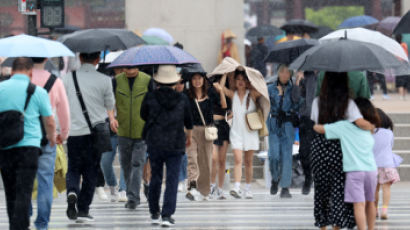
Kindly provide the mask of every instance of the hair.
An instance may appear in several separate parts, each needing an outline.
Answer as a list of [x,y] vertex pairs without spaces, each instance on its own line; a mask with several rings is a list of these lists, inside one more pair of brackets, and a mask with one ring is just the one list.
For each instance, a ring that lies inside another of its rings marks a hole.
[[195,99],[196,97],[195,91],[193,86],[192,84],[192,80],[193,76],[198,75],[200,75],[203,79],[204,80],[203,82],[202,89],[201,87],[203,97],[205,97],[207,95],[208,89],[208,83],[206,77],[203,73],[193,73],[190,78],[189,83],[189,85],[188,94],[191,99]]
[[83,62],[87,63],[91,63],[98,59],[100,56],[100,52],[96,52],[92,53],[80,53],[80,58],[81,58]]
[[34,57],[31,58],[34,64],[40,64],[44,62],[46,58]]
[[182,50],[183,50],[184,47],[182,46],[184,45],[178,42],[177,41],[174,45],[174,47],[176,47]]
[[398,43],[402,43],[402,35],[400,34],[396,35],[395,34],[395,39]]
[[364,118],[365,119],[376,126],[377,127],[381,126],[380,125],[380,119],[375,107],[373,105],[367,98],[360,97],[355,99],[355,102]]
[[319,123],[321,124],[332,123],[340,120],[344,120],[349,101],[349,94],[348,77],[346,72],[340,72],[342,73],[334,72],[326,72],[322,84],[319,99]]
[[32,69],[33,67],[33,62],[31,58],[25,57],[17,57],[13,62],[12,67],[12,71],[28,71]]
[[289,68],[288,66],[284,64],[281,64],[279,65],[277,71],[278,69],[278,74],[286,68],[287,68],[288,72],[289,70],[290,75],[290,79],[291,81],[294,72],[292,71],[294,70],[289,69]]
[[394,129],[394,125],[391,119],[384,111],[379,108],[376,108],[376,110],[378,114],[380,121],[380,122],[379,126],[375,126],[378,128],[382,128],[389,129],[393,131]]

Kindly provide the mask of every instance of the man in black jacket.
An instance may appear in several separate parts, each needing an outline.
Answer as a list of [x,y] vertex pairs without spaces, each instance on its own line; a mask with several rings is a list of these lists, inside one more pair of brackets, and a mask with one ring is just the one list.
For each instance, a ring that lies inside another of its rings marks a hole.
[[[154,80],[158,83],[159,87],[152,92],[147,93],[141,107],[141,118],[146,121],[143,137],[146,142],[148,150],[152,176],[150,181],[148,199],[151,216],[152,224],[160,224],[159,216],[162,215],[162,226],[172,226],[175,222],[171,216],[174,214],[176,207],[176,201],[178,182],[178,178],[182,156],[185,152],[185,146],[189,146],[191,142],[191,132],[193,125],[190,109],[189,101],[185,95],[175,91],[176,84],[180,79],[175,66],[171,65],[164,65],[159,67],[158,71],[154,76]],[[160,215],[159,199],[160,199],[164,163],[166,166],[166,186],[162,211]],[[184,131],[184,126],[187,130],[186,134]]]

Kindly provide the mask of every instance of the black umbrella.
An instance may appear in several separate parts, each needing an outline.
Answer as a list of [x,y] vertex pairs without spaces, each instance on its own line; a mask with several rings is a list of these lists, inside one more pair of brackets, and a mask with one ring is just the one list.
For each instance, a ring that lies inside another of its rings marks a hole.
[[[185,81],[189,81],[192,76],[197,73],[198,73],[202,75],[206,76],[206,72],[201,65],[202,64],[196,63],[192,63],[194,64],[185,64],[181,66],[181,73],[180,71],[183,80]],[[206,79],[208,79],[207,77]]]
[[[58,70],[53,63],[49,60],[47,60],[47,63],[46,61],[44,68],[48,71],[50,72],[54,71],[58,71]],[[10,57],[10,58],[5,59],[4,62],[1,63],[1,67],[12,67],[13,63],[16,58],[14,58]]]
[[313,71],[318,70],[322,71],[343,72],[368,70],[374,72],[382,72],[387,69],[399,69],[406,63],[403,63],[393,55],[382,47],[369,43],[345,39],[337,40],[320,44],[311,48],[297,58],[290,66],[291,69],[304,70],[304,71],[309,70]]
[[267,37],[276,37],[276,36],[284,34],[284,31],[274,26],[270,25],[264,25],[260,26],[254,27],[248,30],[246,34],[246,38],[252,42],[252,43],[256,43],[258,38],[261,37],[265,37],[263,38],[267,39]]
[[311,38],[318,39],[325,36],[330,33],[334,31],[334,30],[329,27],[325,26],[319,26],[318,29],[319,30],[315,32],[310,34]]
[[318,27],[314,24],[306,20],[300,19],[293,19],[287,22],[281,27],[279,27],[287,33],[298,34],[309,33],[313,33],[317,31],[318,29]]
[[410,11],[408,11],[401,19],[397,25],[394,29],[393,34],[399,35],[398,34],[410,33]]
[[312,39],[297,39],[299,40],[295,40],[283,42],[276,45],[274,47],[269,53],[267,57],[265,58],[265,62],[273,62],[277,63],[286,64],[288,65],[304,52],[313,46],[317,45],[319,41]]
[[145,44],[144,40],[132,32],[128,30],[122,29],[89,29],[85,30],[82,30],[69,34],[63,36],[57,39],[71,49],[73,51],[83,53],[90,53],[102,51],[107,50],[115,51],[116,50],[124,50],[138,45]]

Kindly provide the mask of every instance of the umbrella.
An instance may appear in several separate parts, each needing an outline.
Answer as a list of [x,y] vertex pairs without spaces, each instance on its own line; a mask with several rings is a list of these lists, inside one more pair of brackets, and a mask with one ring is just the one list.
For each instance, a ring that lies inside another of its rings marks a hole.
[[363,15],[359,16],[351,17],[343,21],[339,26],[339,28],[347,28],[360,27],[377,23],[380,21],[375,18],[367,15]]
[[150,36],[154,36],[160,38],[168,43],[167,45],[170,45],[174,43],[174,39],[173,38],[166,30],[159,28],[150,28],[145,31],[144,31],[143,35]]
[[154,36],[143,35],[141,38],[149,45],[168,45],[170,44],[166,41],[158,37]]
[[[59,71],[58,70],[53,63],[49,60],[47,60],[44,67],[47,71],[51,72],[55,71]],[[13,63],[16,58],[12,57],[5,59],[3,63],[1,63],[1,67],[12,67]]]
[[58,39],[60,41],[66,45],[72,50],[76,52],[85,53],[89,53],[98,52],[106,50],[125,50],[131,47],[143,44],[145,44],[145,41],[131,31],[123,29],[104,29],[90,29],[77,31],[70,34],[64,35]]
[[259,100],[262,108],[265,120],[266,120],[270,110],[270,101],[267,86],[263,76],[259,71],[250,67],[244,66],[238,63],[237,61],[230,57],[227,57],[223,59],[222,63],[217,66],[211,73],[207,75],[209,79],[210,78],[216,75],[220,75],[229,74],[233,72],[239,68],[244,69],[249,80],[252,86],[262,95]]
[[329,27],[325,26],[319,26],[318,29],[319,30],[315,32],[310,34],[311,38],[318,39],[334,31],[334,30]]
[[375,29],[378,31],[379,31],[387,36],[391,36],[393,33],[394,28],[396,27],[400,20],[400,17],[397,17],[391,16],[384,19],[378,23]]
[[169,46],[145,45],[147,46],[134,47],[125,51],[108,66],[108,68],[128,66],[154,65],[163,64],[179,65],[183,64],[194,63],[200,63],[193,56],[183,50],[176,47]]
[[37,37],[36,37],[23,34],[19,35],[0,39],[0,56],[5,57],[42,57],[47,58],[65,56],[75,56],[73,52],[69,50],[66,46],[59,42]]
[[408,11],[401,19],[397,25],[394,29],[393,34],[397,34],[395,35],[401,34],[410,33],[410,11]]
[[280,29],[284,30],[287,33],[298,34],[309,33],[313,33],[317,31],[318,29],[318,27],[314,24],[309,21],[301,19],[292,19],[284,24]]
[[265,58],[265,62],[273,62],[286,64],[288,65],[299,56],[304,52],[313,46],[317,45],[319,41],[312,39],[297,39],[299,40],[295,40],[283,42],[276,45],[274,47],[269,53],[267,57]]
[[335,31],[320,39],[320,41],[323,41],[331,39],[339,39],[343,37],[347,36],[348,39],[371,43],[378,46],[382,47],[394,55],[399,57],[404,60],[408,61],[408,58],[401,45],[394,40],[386,36],[379,32],[366,29],[362,28],[354,28],[352,29],[343,29]]
[[100,59],[100,63],[110,63],[122,54],[124,51],[120,50],[122,51],[118,51],[108,52],[107,54],[103,54],[106,56]]
[[270,25],[263,25],[261,26],[254,27],[248,30],[246,34],[246,38],[252,42],[252,43],[256,43],[258,38],[260,37],[264,37],[266,41],[267,37],[275,37],[279,35],[284,34],[284,31],[274,26]]
[[302,70],[309,70],[313,71],[317,70],[321,71],[346,72],[360,70],[360,71],[367,70],[373,72],[383,72],[387,69],[397,69],[404,66],[406,62],[404,63],[387,51],[379,46],[369,43],[346,39],[344,38],[320,44],[311,48],[297,58],[290,66],[291,69]]
[[203,68],[200,63],[194,63],[192,64],[186,64],[182,67],[181,71],[182,79],[186,81],[187,81],[191,78],[193,74],[198,73],[205,75],[206,75],[206,71]]

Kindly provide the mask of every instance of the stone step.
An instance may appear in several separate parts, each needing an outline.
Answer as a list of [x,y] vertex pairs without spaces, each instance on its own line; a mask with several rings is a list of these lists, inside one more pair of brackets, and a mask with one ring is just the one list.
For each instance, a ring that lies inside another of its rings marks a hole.
[[406,124],[399,123],[395,124],[394,125],[394,136],[397,137],[409,137],[410,135],[410,124]]
[[395,150],[397,151],[392,151],[403,158],[403,160],[402,164],[410,164],[410,150]]
[[410,124],[410,114],[408,113],[388,113],[388,115],[392,120],[394,124]]
[[398,150],[409,150],[410,148],[410,137],[395,137],[394,140],[394,144],[393,151]]
[[400,180],[403,181],[410,181],[410,164],[403,164],[398,167],[398,171],[400,176]]

